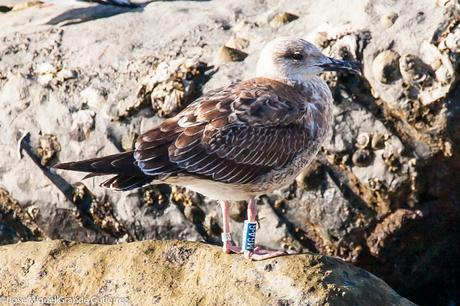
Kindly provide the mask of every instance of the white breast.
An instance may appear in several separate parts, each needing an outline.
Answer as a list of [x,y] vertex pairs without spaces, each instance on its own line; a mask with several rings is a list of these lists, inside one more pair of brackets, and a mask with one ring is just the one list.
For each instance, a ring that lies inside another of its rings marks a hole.
[[211,199],[216,200],[241,201],[246,201],[250,199],[250,197],[256,195],[250,190],[251,186],[230,184],[223,183],[205,179],[201,179],[189,176],[184,176],[182,177],[172,177],[165,180],[164,182],[170,184],[181,186],[191,190],[199,193]]

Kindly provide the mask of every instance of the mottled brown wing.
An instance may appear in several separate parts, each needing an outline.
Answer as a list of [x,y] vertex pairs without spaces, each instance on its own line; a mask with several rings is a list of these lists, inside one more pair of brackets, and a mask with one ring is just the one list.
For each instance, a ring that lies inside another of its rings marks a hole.
[[149,175],[169,175],[180,172],[212,178],[214,180],[229,183],[246,183],[254,180],[257,176],[284,165],[306,146],[311,136],[302,117],[307,110],[302,94],[283,83],[261,78],[257,78],[232,85],[226,88],[214,91],[200,98],[175,117],[167,120],[158,127],[140,136],[134,154],[137,163],[143,172]]

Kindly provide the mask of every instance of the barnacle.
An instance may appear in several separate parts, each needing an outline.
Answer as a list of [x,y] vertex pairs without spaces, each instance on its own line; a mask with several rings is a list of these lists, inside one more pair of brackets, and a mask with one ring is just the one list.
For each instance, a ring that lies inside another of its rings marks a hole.
[[383,149],[385,145],[385,141],[389,139],[389,135],[388,134],[376,133],[372,135],[371,147],[375,150],[382,149]]
[[280,27],[295,20],[299,18],[297,15],[290,13],[286,12],[282,12],[274,16],[274,18],[270,21],[270,25],[275,28]]
[[371,137],[370,137],[369,133],[363,133],[359,134],[356,140],[356,142],[355,146],[360,149],[364,149],[368,147],[369,146]]
[[218,50],[217,56],[218,62],[234,62],[243,61],[248,55],[248,54],[238,49],[232,48],[225,45]]
[[401,75],[399,65],[399,58],[400,58],[399,54],[392,50],[386,50],[377,55],[374,60],[372,64],[373,74],[381,83],[385,84],[389,84],[394,82],[400,79]]
[[208,81],[211,75],[212,66],[209,66],[205,63],[197,60],[184,58],[170,61],[164,61],[158,64],[153,73],[144,79],[137,95],[137,99],[120,114],[112,120],[121,120],[132,115],[142,109],[148,106],[160,117],[169,117],[177,113],[201,94],[201,86]]
[[39,138],[39,145],[37,149],[37,153],[41,158],[41,164],[44,166],[49,164],[51,160],[55,157],[57,152],[61,151],[61,147],[56,135],[50,134],[45,134]]
[[352,157],[352,163],[360,167],[364,167],[369,165],[372,159],[372,154],[369,150],[363,149],[360,149],[356,150]]

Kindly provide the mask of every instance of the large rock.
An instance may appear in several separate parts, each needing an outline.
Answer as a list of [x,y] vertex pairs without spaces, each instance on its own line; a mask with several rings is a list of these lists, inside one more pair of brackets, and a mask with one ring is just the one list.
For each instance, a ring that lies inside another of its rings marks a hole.
[[229,255],[222,253],[220,248],[196,242],[162,241],[148,241],[114,245],[83,244],[56,240],[57,241],[28,242],[0,247],[0,297],[33,297],[91,298],[95,301],[105,301],[104,305],[188,305],[192,304],[209,305],[393,305],[415,305],[395,292],[383,281],[366,271],[334,258],[311,254],[288,256],[257,262],[246,261],[242,255]]

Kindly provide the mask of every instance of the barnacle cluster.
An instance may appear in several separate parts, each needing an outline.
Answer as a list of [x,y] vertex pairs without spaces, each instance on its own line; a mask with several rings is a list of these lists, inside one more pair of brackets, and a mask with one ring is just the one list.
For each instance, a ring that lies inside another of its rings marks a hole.
[[37,149],[37,153],[41,158],[41,164],[44,166],[49,164],[51,160],[55,157],[57,153],[61,150],[61,146],[58,140],[56,135],[50,134],[45,134],[39,138],[39,144]]
[[128,238],[128,240],[132,240],[132,238],[122,224],[116,217],[114,213],[112,204],[104,199],[97,199],[82,182],[78,182],[73,186],[72,201],[76,207],[74,213],[77,220],[84,225],[88,223],[93,223],[101,229],[109,233],[115,237],[122,238]]
[[159,117],[169,117],[176,114],[201,94],[201,88],[204,83],[208,81],[212,72],[212,67],[199,60],[182,58],[174,60],[160,62],[155,68],[152,74],[148,75],[143,81],[137,95],[137,99],[113,120],[121,120],[132,115],[141,109],[149,106]]
[[13,226],[16,232],[15,235],[21,240],[29,240],[33,237],[30,237],[31,234],[39,239],[47,238],[47,236],[36,223],[37,214],[39,213],[38,208],[31,206],[27,209],[23,208],[18,201],[11,197],[8,191],[1,187],[0,188],[0,221],[5,228],[15,223],[21,224],[25,226]]

